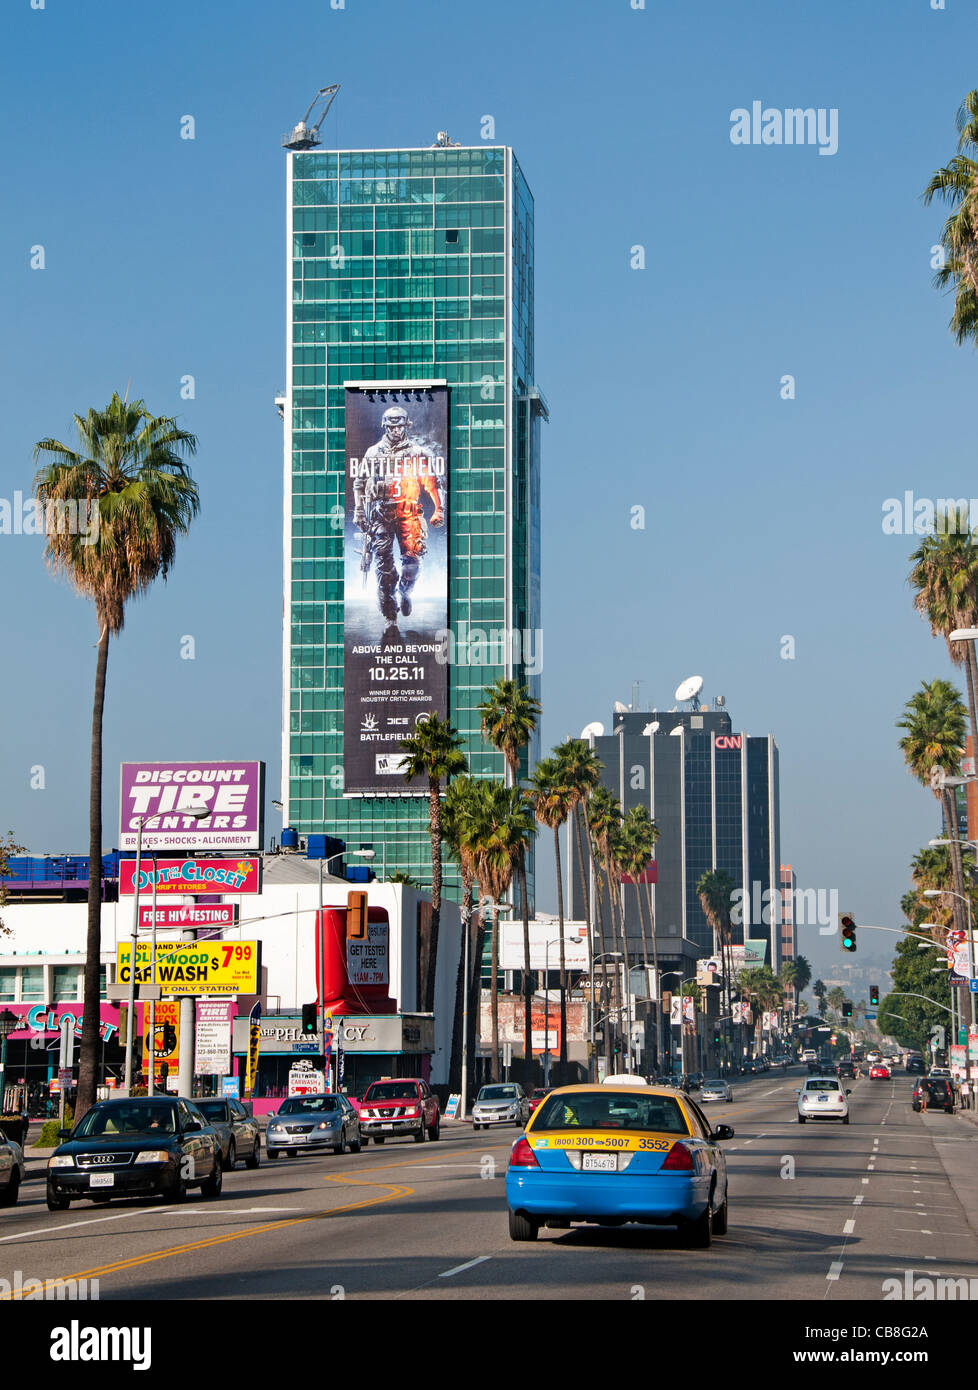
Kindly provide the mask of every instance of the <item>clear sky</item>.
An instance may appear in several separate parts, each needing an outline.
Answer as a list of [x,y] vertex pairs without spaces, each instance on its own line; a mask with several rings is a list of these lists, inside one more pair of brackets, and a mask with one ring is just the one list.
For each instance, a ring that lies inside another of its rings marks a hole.
[[[255,0],[171,0],[165,5],[8,0],[1,23],[6,65],[0,130],[7,196],[0,231],[4,404],[0,497],[30,496],[35,440],[70,435],[72,415],[127,389],[197,434],[202,511],[167,583],[133,606],[109,659],[105,747],[105,841],[117,841],[117,765],[123,757],[264,757],[271,797],[278,795],[280,748],[282,441],[273,398],[284,384],[285,160],[279,143],[321,84],[343,84],[323,129],[325,148],[430,145],[439,129],[473,145],[491,114],[497,142],[513,144],[536,199],[537,378],[553,412],[544,434],[544,738],[547,746],[609,714],[615,698],[668,708],[680,678],[702,673],[707,697],[723,693],[737,729],[775,734],[781,750],[783,851],[804,886],[835,888],[858,920],[896,925],[910,857],[936,830],[936,802],[904,772],[894,722],[919,681],[951,674],[946,653],[913,610],[905,576],[915,537],[882,533],[885,498],[977,495],[973,410],[978,360],[953,344],[929,263],[943,215],[919,200],[931,172],[955,153],[954,111],[971,86],[978,20],[968,0],[868,0],[787,6],[780,0],[647,1],[627,0],[350,0],[288,8]],[[0,821],[34,852],[87,851],[87,775],[96,630],[90,607],[45,573],[37,537],[0,535],[3,649]],[[839,148],[731,143],[731,111],[761,107],[836,110]],[[801,949],[836,965],[838,945],[807,938]],[[542,844],[540,907],[549,908],[553,881]],[[179,138],[183,116],[194,117],[195,140]],[[45,269],[29,268],[33,246],[44,246]],[[792,375],[796,399],[781,399],[781,377]],[[181,660],[181,639],[195,638],[195,660]],[[195,399],[179,395],[185,374],[195,377]]]

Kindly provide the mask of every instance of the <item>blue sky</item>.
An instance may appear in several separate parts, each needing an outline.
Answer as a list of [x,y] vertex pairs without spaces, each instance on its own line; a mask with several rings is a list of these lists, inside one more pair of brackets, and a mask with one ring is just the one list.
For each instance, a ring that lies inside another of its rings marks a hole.
[[[858,920],[896,925],[910,857],[936,829],[934,801],[905,774],[893,724],[920,680],[949,675],[947,655],[913,611],[906,578],[914,537],[882,534],[882,502],[909,489],[925,497],[976,495],[972,410],[978,362],[947,333],[950,306],[931,286],[930,254],[943,218],[918,197],[932,170],[955,153],[954,111],[972,84],[977,20],[961,0],[881,0],[801,6],[746,0],[632,7],[628,0],[494,0],[493,4],[351,0],[290,11],[252,0],[143,6],[9,0],[2,22],[7,65],[0,130],[8,195],[0,233],[5,401],[1,495],[31,491],[33,442],[70,433],[71,415],[126,389],[197,433],[202,511],[168,581],[133,606],[110,656],[105,748],[105,844],[115,843],[118,762],[125,756],[263,756],[275,796],[280,756],[282,450],[273,398],[284,383],[284,159],[279,142],[324,82],[343,84],[323,129],[325,147],[426,146],[442,128],[464,144],[478,143],[483,115],[516,151],[536,199],[537,377],[553,412],[544,436],[544,739],[548,746],[633,697],[666,709],[682,676],[702,673],[707,696],[724,693],[736,728],[775,735],[781,748],[783,848],[804,885],[837,889]],[[4,641],[0,821],[35,852],[87,849],[87,769],[95,629],[90,607],[45,573],[37,538],[0,535]],[[837,109],[839,148],[731,145],[731,110],[763,106]],[[834,964],[838,948],[807,939],[801,948]],[[183,114],[195,117],[196,140],[178,138]],[[195,637],[196,660],[180,660],[181,637]],[[180,400],[183,375],[196,377],[196,399]],[[45,247],[45,270],[28,268],[33,245]],[[795,377],[796,399],[780,399],[783,375]],[[645,270],[630,269],[631,247],[644,247]],[[795,659],[781,660],[782,636],[795,638]],[[45,768],[45,790],[29,787],[34,766]],[[632,529],[632,507],[646,508],[645,529]]]

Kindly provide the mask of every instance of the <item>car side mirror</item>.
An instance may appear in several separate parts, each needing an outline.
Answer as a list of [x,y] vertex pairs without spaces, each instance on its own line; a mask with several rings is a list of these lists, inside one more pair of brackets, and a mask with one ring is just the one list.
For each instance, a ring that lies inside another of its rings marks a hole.
[[733,1128],[726,1124],[719,1124],[712,1133],[711,1138],[716,1141],[720,1141],[727,1140],[734,1137],[735,1132]]
[[202,1130],[202,1126],[199,1121],[191,1119],[183,1126],[183,1133],[190,1133]]
[[71,1129],[64,1128],[57,1130],[57,1137],[60,1139],[70,1139],[73,1131]]
[[851,1093],[851,1089],[846,1089],[845,1093],[846,1095],[850,1095]]

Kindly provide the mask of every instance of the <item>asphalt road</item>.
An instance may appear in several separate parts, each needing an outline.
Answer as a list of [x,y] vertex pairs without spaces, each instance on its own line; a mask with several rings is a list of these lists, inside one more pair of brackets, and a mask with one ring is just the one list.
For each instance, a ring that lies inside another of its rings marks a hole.
[[225,1175],[223,1197],[210,1202],[195,1195],[178,1207],[151,1202],[73,1205],[67,1213],[48,1213],[39,1177],[25,1184],[18,1207],[0,1211],[0,1275],[15,1290],[27,1279],[98,1279],[100,1299],[452,1299],[881,1300],[893,1279],[978,1277],[978,1217],[973,1199],[978,1129],[964,1117],[911,1112],[912,1079],[851,1082],[852,1124],[796,1124],[795,1091],[805,1073],[796,1067],[785,1076],[772,1072],[739,1084],[735,1103],[709,1106],[716,1119],[735,1125],[736,1137],[725,1145],[730,1177],[730,1231],[707,1251],[684,1250],[671,1230],[644,1228],[544,1231],[534,1244],[513,1244],[508,1235],[504,1186],[505,1163],[516,1129],[479,1132],[445,1126],[438,1144],[393,1140],[355,1155],[288,1158]]

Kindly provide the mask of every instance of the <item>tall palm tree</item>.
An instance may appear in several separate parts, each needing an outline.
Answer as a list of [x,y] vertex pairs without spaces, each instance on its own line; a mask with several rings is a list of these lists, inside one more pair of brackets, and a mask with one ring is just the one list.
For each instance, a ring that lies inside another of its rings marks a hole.
[[[465,833],[466,827],[474,811],[477,784],[465,773],[449,783],[442,808],[441,829],[444,841],[459,867],[462,884],[461,912],[463,936],[457,972],[449,1085],[452,1092],[460,1091],[463,1053],[466,1042],[463,1036],[464,999],[471,996],[471,977],[474,965],[477,976],[482,966],[475,956],[473,934],[473,891],[475,883],[475,866],[473,854]],[[465,941],[467,937],[469,946],[469,978],[465,974]]]
[[[648,907],[649,925],[652,941],[653,973],[655,998],[653,1004],[656,1046],[653,1067],[657,1069],[660,1034],[657,990],[658,974],[658,960],[651,901],[648,894],[649,884],[646,876],[658,836],[658,829],[644,806],[634,806],[625,814],[621,832],[621,862],[627,878],[635,885],[646,982],[648,981],[649,955],[645,915],[643,911],[643,896]],[[647,892],[643,895],[643,881]]]
[[575,794],[564,778],[564,764],[557,755],[540,760],[531,776],[528,797],[538,821],[552,830],[554,839],[559,930],[560,1018],[560,1033],[558,1079],[561,1085],[567,1080],[567,978],[564,937],[564,907],[559,832],[573,810]]
[[795,959],[788,959],[783,962],[779,976],[785,995],[797,996],[797,988],[798,968]]
[[725,984],[726,1001],[723,1011],[725,1017],[731,1013],[730,1003],[732,983],[731,956],[732,932],[731,907],[736,886],[730,875],[723,870],[710,870],[703,873],[697,883],[697,893],[705,915],[713,931],[721,953],[722,972]]
[[[501,678],[486,690],[486,698],[479,707],[483,734],[504,757],[513,785],[519,789],[522,753],[532,738],[541,709],[540,702],[530,695],[527,687],[514,679]],[[530,1082],[533,1067],[531,1010],[533,993],[533,982],[530,970],[529,909],[525,859],[515,866],[520,891],[524,947],[523,991],[524,995],[524,1037],[525,1079]]]
[[[574,797],[572,816],[577,838],[579,871],[586,924],[591,952],[591,974],[594,981],[595,957],[605,954],[605,946],[600,894],[596,897],[595,910],[598,952],[594,950],[595,940],[592,928],[588,871],[585,866],[595,871],[588,818],[588,801],[592,793],[600,784],[603,766],[592,748],[582,739],[568,739],[554,751],[564,764],[563,776]],[[596,1062],[592,1059],[592,1069]]]
[[795,988],[798,997],[807,987],[811,980],[811,967],[807,958],[798,954],[794,959],[794,964],[796,969]]
[[461,749],[463,740],[451,723],[433,712],[416,724],[415,733],[401,740],[400,747],[405,756],[403,766],[404,781],[410,784],[417,778],[427,778],[429,789],[429,826],[432,860],[432,906],[429,930],[419,942],[419,974],[422,991],[421,1012],[434,1011],[438,940],[439,936],[442,883],[441,824],[441,795],[443,783],[448,783],[452,776],[465,772],[467,764]]
[[962,860],[957,835],[957,818],[952,791],[943,785],[941,774],[959,775],[965,731],[965,710],[958,691],[950,682],[939,679],[924,683],[906,704],[903,720],[897,721],[897,727],[907,731],[899,743],[909,770],[924,785],[930,786],[942,806],[950,845],[954,898],[954,920],[958,929],[963,929],[965,920]]
[[102,865],[102,735],[109,640],[123,631],[126,603],[148,590],[157,578],[166,579],[175,559],[177,537],[186,533],[200,506],[197,487],[184,460],[195,453],[197,440],[168,417],[152,417],[142,400],[127,402],[114,393],[108,407],[74,416],[77,449],[48,436],[35,444],[34,457],[49,456],[34,478],[35,495],[47,514],[48,504],[84,504],[97,522],[89,528],[47,527],[45,555],[52,572],[64,574],[75,590],[93,601],[99,633],[92,721],[89,802],[89,876],[84,997],[75,1116],[80,1119],[95,1100],[99,1044]]
[[826,987],[821,979],[817,979],[814,983],[813,990],[817,1000],[817,1009],[820,1017],[824,1017],[825,1012]]
[[[597,901],[601,902],[603,885],[607,885],[608,893],[611,939],[615,943],[617,927],[623,965],[627,973],[628,957],[620,911],[621,866],[618,858],[621,823],[621,808],[619,800],[602,785],[594,790],[588,802],[588,812],[592,855],[599,868]],[[620,976],[617,968],[613,975],[616,1019],[620,1028],[623,1001]],[[606,1045],[606,1059],[610,1070],[611,1058],[611,1026],[605,1029]]]
[[954,630],[978,625],[978,550],[967,509],[957,516],[949,506],[936,516],[936,534],[925,537],[911,557],[913,565],[908,580],[915,590],[914,605],[929,622],[932,635],[944,638],[952,664],[965,667],[968,707],[974,753],[978,755],[978,665],[973,641],[951,641],[950,635]]
[[952,209],[943,229],[941,239],[947,258],[934,277],[936,287],[953,289],[955,297],[950,327],[959,345],[969,338],[978,342],[978,162],[973,156],[978,153],[978,91],[971,90],[957,112],[958,152],[949,163],[934,173],[922,195],[926,206],[936,197]]
[[[492,929],[491,952],[491,1028],[492,1032],[491,1077],[496,1082],[499,1078],[498,987],[499,964],[498,930],[499,900],[511,884],[514,873],[535,833],[533,815],[519,789],[494,781],[480,781],[475,784],[477,791],[462,828],[462,840],[471,851],[481,900],[490,906]],[[479,956],[481,963],[481,938]]]

